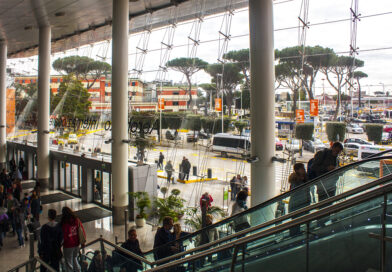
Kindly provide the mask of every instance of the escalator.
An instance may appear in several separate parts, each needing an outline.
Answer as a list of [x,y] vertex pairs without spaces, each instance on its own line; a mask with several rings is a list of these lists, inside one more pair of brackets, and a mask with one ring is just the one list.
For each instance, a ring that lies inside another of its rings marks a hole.
[[[219,239],[235,234],[233,226],[240,218],[245,216],[249,218],[250,227],[254,227],[266,224],[266,228],[272,227],[266,223],[275,219],[293,212],[294,208],[289,209],[290,198],[294,196],[296,201],[306,205],[300,205],[303,207],[318,203],[318,192],[323,191],[330,197],[348,192],[362,185],[370,183],[375,181],[379,178],[392,173],[392,155],[382,154],[385,156],[379,157],[375,157],[357,162],[337,169],[315,179],[302,186],[273,198],[263,203],[251,208],[244,212],[228,218],[193,233],[164,246],[167,248],[172,245],[179,243],[183,245],[186,251],[190,251],[194,254],[194,249],[202,245],[205,235],[212,230],[218,230],[219,235]],[[145,253],[145,258],[151,262],[157,261],[154,257],[154,250]],[[184,253],[184,258],[188,255]]]
[[[381,187],[377,186],[363,193],[341,201],[337,201],[332,205],[293,220],[247,236],[238,236],[236,240],[203,251],[199,253],[164,264],[146,271],[248,271],[266,271],[270,272],[299,271],[332,271],[337,272],[356,271],[360,272],[383,271],[392,271],[392,182],[385,182]],[[295,236],[289,232],[294,228],[299,228],[299,233]],[[392,181],[392,174],[387,178]]]

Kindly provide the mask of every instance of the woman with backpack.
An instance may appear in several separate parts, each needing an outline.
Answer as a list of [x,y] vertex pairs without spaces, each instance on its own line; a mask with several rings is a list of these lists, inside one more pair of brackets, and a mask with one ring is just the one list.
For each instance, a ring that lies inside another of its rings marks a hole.
[[67,207],[62,207],[62,217],[60,222],[63,234],[63,253],[65,261],[65,271],[70,272],[76,271],[80,272],[81,268],[79,264],[77,259],[79,251],[79,245],[84,246],[86,241],[86,236],[84,228],[80,220],[74,213],[71,209]]

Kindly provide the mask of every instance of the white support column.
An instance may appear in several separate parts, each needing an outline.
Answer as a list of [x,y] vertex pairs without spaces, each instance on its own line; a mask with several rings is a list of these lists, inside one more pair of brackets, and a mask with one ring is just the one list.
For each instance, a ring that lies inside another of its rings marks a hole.
[[0,172],[4,168],[6,168],[7,163],[6,140],[6,103],[7,105],[6,96],[6,72],[7,50],[7,45],[5,41],[0,41]]
[[113,0],[113,12],[112,35],[113,40],[112,47],[112,114],[112,198],[113,224],[124,224],[124,211],[128,205],[128,144],[122,141],[128,139],[128,44],[129,22],[129,0]]
[[50,102],[50,65],[51,43],[51,30],[50,26],[39,27],[39,47],[38,78],[38,131],[37,162],[37,178],[43,191],[47,190],[49,186],[50,167],[49,154],[49,120],[50,112],[49,114]]
[[251,164],[251,206],[254,206],[275,196],[275,173],[274,164],[271,160],[275,152],[275,124],[274,107],[275,103],[274,94],[274,82],[275,78],[274,69],[274,47],[273,24],[273,0],[249,0],[250,52],[251,90],[251,146],[252,156],[257,156],[259,160]]

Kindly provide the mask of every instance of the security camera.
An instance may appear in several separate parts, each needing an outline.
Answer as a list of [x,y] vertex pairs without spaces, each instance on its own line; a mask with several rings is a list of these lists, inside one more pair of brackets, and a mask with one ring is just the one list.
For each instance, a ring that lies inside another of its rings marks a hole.
[[275,156],[273,156],[271,160],[273,162],[286,163],[286,159],[277,157]]
[[256,156],[252,156],[248,158],[247,157],[247,162],[250,163],[254,163],[259,161],[259,158]]

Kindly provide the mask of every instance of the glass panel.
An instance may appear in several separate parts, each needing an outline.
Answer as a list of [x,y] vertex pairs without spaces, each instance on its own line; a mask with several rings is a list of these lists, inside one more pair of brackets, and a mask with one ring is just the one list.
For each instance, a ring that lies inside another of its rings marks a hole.
[[[387,205],[386,225],[386,236],[388,237],[392,237],[392,193],[391,193],[387,195],[387,201],[388,207]],[[385,271],[392,271],[392,258],[389,257],[392,256],[392,241],[386,241],[385,246],[386,244],[386,254],[385,252],[386,260],[386,267]]]
[[63,161],[59,161],[60,165],[59,170],[60,168],[60,182],[59,187],[64,190],[65,188],[65,183],[64,185],[65,177],[65,162]]
[[102,187],[103,197],[103,205],[110,207],[110,201],[111,197],[110,192],[110,173],[106,172],[101,172],[103,173],[102,178],[103,183],[102,181],[103,189]]
[[[237,216],[231,217],[207,228],[203,231],[209,233],[213,227],[217,230],[220,238],[234,233],[238,221],[244,221],[240,218],[246,214],[247,221],[250,227],[256,226],[265,223],[281,216],[305,207],[311,204],[351,190],[357,187],[371,182],[376,180],[381,176],[385,176],[392,172],[392,157],[377,158],[371,161],[357,164],[338,169],[328,175],[312,181],[304,185],[257,206]],[[186,251],[201,245],[202,237],[201,231],[181,239],[187,244]],[[145,254],[148,259],[153,261],[153,252],[149,252]],[[265,228],[257,230],[260,231],[271,227],[274,225],[267,225]]]
[[79,190],[79,181],[78,183],[79,178],[79,174],[78,172],[79,166],[77,165],[72,164],[72,178],[71,187],[71,191],[73,194],[80,195]]
[[101,171],[97,170],[94,170],[94,186],[94,201],[97,202],[102,203],[102,184]]
[[311,230],[309,250],[309,259],[310,271],[380,271],[380,240],[369,237],[369,233],[380,234],[381,228],[381,218],[383,197],[379,197],[374,199],[339,212],[319,219],[311,224]]
[[65,162],[66,172],[66,186],[65,190],[69,192],[71,192],[71,164],[67,162]]

